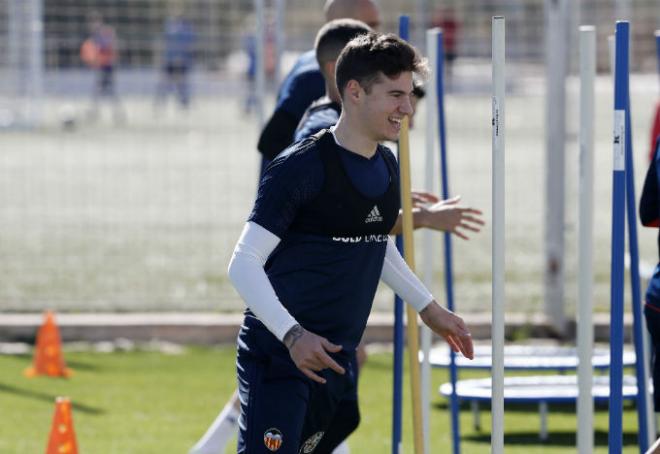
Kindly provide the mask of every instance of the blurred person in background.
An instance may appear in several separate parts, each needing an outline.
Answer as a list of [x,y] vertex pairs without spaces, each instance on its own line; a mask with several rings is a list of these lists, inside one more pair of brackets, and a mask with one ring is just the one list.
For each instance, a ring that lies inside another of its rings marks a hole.
[[[258,96],[256,83],[257,59],[257,39],[263,36],[259,33],[250,32],[244,35],[243,40],[243,48],[247,58],[246,72],[247,90],[244,100],[244,113],[249,114],[257,107],[257,96]],[[272,85],[276,79],[277,60],[276,35],[275,29],[276,25],[274,12],[270,10],[266,10],[265,19],[265,26],[263,55],[264,63],[265,81]],[[253,16],[250,20],[254,21],[256,20]],[[255,29],[255,24],[249,28]]]
[[192,23],[184,15],[183,8],[179,6],[175,8],[170,16],[166,20],[164,27],[163,42],[164,41],[162,75],[157,87],[155,106],[157,112],[170,93],[176,94],[180,107],[186,110],[190,105],[190,84],[189,79],[194,55],[195,33]]
[[448,89],[451,89],[453,78],[453,64],[457,57],[457,44],[460,27],[458,20],[455,13],[451,8],[444,7],[437,10],[433,16],[432,22],[432,26],[441,28],[443,33],[443,44],[445,64],[446,85]]
[[116,123],[125,123],[126,116],[117,93],[115,81],[115,68],[118,58],[116,34],[114,28],[104,23],[101,15],[97,12],[92,12],[89,16],[89,36],[83,43],[80,50],[80,54],[82,61],[96,72],[96,81],[92,94],[92,105],[88,116],[92,120],[97,120],[99,113],[100,101],[104,98],[108,98],[113,105],[114,119]]
[[[296,61],[292,68],[283,81],[278,92],[275,109],[260,135],[257,147],[262,156],[261,174],[269,162],[278,154],[292,143],[295,131],[306,109],[316,100],[323,96],[325,91],[325,83],[316,59],[315,50],[313,49],[302,54]],[[381,20],[378,8],[373,0],[327,0],[324,9],[326,22],[336,19],[349,18],[362,21],[375,30],[379,28]]]
[[655,154],[655,146],[656,142],[660,136],[660,101],[656,103],[655,112],[651,125],[650,144],[649,161],[653,161]]

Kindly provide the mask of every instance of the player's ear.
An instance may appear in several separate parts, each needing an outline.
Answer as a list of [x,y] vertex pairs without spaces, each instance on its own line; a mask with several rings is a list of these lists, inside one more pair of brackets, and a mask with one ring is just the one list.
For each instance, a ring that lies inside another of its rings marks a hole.
[[354,102],[359,102],[362,96],[363,90],[361,86],[357,80],[352,79],[348,81],[348,82],[344,91],[344,99],[353,101]]

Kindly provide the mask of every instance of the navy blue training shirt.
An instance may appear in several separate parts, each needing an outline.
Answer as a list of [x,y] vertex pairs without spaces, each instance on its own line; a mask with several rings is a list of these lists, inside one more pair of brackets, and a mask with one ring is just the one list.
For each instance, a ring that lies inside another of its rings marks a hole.
[[[292,146],[274,160],[265,172],[249,221],[257,223],[279,237],[281,241],[266,263],[265,270],[281,302],[304,328],[343,346],[346,351],[355,350],[362,336],[382,270],[388,235],[396,220],[399,209],[398,177],[395,159],[391,151],[379,144],[374,159],[363,158],[360,166],[349,172],[343,158],[342,154],[355,154],[338,146],[329,130],[322,132]],[[379,194],[364,195],[355,183],[371,178],[380,179],[373,184],[382,188]],[[262,326],[248,311],[245,324],[249,327]],[[380,170],[382,164],[385,169],[384,175]]]
[[[369,159],[340,147],[340,157],[347,173],[361,194],[370,197],[375,197],[383,193],[387,186],[387,178],[388,172],[387,167],[380,153],[376,153],[373,157]],[[336,124],[341,113],[341,105],[325,97],[314,102],[307,110],[300,123],[296,132],[295,142],[305,139],[322,130],[331,128]]]
[[[643,225],[650,227],[660,227],[660,173],[658,167],[660,164],[660,138],[656,143],[656,150],[646,175],[640,201],[639,211],[640,215],[640,220]],[[660,261],[655,269],[652,277],[649,281],[648,287],[646,293],[646,303],[660,309]],[[660,255],[660,233],[659,231],[658,243],[659,257]]]
[[277,98],[275,110],[284,110],[296,117],[298,121],[302,118],[307,108],[316,100],[322,97],[325,92],[325,81],[318,64],[314,50],[310,50],[300,56],[282,83]]

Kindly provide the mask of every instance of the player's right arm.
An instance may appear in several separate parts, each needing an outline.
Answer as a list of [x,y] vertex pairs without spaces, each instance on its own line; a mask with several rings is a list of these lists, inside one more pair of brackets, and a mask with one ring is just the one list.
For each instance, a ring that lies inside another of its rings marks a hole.
[[264,266],[268,257],[281,240],[275,235],[254,222],[247,222],[234,250],[228,270],[230,280],[249,308],[259,319],[289,350],[292,359],[298,368],[309,378],[320,383],[325,383],[325,379],[315,373],[328,367],[341,374],[346,372],[329,356],[327,352],[337,352],[341,350],[341,346],[333,344],[326,339],[304,329],[287,310],[277,296],[264,270]]
[[293,115],[283,109],[280,108],[275,111],[266,124],[259,138],[257,148],[264,157],[269,160],[273,160],[278,154],[292,143],[294,137],[294,133],[298,124],[298,119]]
[[267,170],[262,180],[253,211],[243,230],[234,250],[228,270],[230,280],[249,308],[254,314],[279,341],[284,341],[296,366],[309,378],[324,384],[324,379],[315,373],[328,367],[343,375],[344,371],[326,352],[337,352],[341,347],[331,344],[328,340],[306,330],[298,323],[281,302],[268,278],[264,267],[268,258],[280,242],[294,218],[298,208],[316,194],[315,187],[323,181],[322,169],[313,156],[293,156],[290,160],[285,157],[278,158]]

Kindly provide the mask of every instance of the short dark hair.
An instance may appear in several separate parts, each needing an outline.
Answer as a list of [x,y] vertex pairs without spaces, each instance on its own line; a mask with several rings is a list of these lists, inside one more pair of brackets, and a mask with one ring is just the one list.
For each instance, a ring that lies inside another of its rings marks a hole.
[[375,82],[379,80],[381,73],[388,77],[392,78],[404,72],[409,71],[425,77],[427,72],[427,65],[426,60],[421,58],[413,46],[393,34],[380,34],[372,32],[355,38],[346,45],[337,59],[336,72],[336,81],[339,92],[343,97],[343,92],[350,80],[356,80],[364,89],[368,93]]
[[353,19],[337,19],[329,22],[322,27],[317,34],[315,44],[316,59],[321,66],[327,62],[336,60],[347,43],[357,36],[371,32],[371,28],[363,22]]

